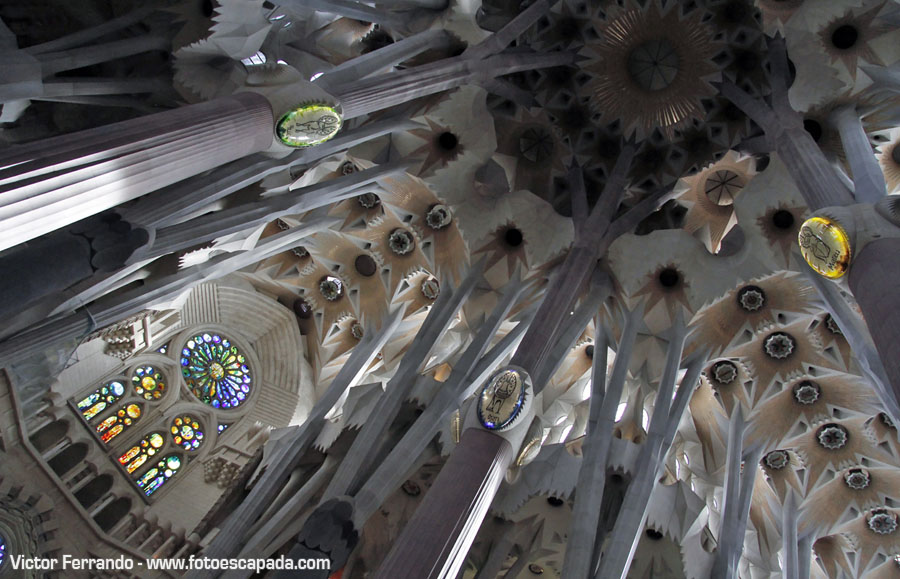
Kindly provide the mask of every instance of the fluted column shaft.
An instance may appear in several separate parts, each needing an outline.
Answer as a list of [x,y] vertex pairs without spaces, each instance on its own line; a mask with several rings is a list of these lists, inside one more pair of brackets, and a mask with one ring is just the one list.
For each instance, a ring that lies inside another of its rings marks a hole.
[[869,242],[854,259],[848,275],[850,288],[859,305],[890,383],[890,387],[895,401],[900,401],[900,358],[897,354],[897,346],[900,342],[900,309],[897,298],[900,293],[900,270],[897,263],[900,252],[900,239],[883,239]]
[[373,575],[373,579],[452,579],[456,576],[468,550],[474,540],[480,525],[513,457],[513,448],[504,438],[480,428],[471,428],[466,431],[421,504],[407,524],[379,569]]
[[833,113],[829,119],[838,131],[851,169],[854,186],[854,195],[857,202],[866,203],[874,203],[886,195],[886,188],[884,175],[877,161],[859,115],[854,106],[846,106],[840,108]]
[[14,246],[184,179],[253,153],[267,149],[272,144],[274,122],[271,107],[265,97],[252,93],[241,93],[228,97],[7,149],[0,160],[0,251]]

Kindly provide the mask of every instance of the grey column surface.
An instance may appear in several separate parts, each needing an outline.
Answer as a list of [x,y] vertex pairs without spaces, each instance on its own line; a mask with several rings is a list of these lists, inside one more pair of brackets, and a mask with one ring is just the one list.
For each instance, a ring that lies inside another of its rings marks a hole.
[[[684,410],[673,403],[673,395],[687,331],[684,322],[684,313],[679,308],[670,331],[666,361],[655,400],[646,438],[640,451],[635,468],[635,475],[628,488],[606,550],[601,558],[599,572],[594,576],[611,579],[626,576],[645,520],[650,496],[656,483],[662,457],[668,449],[666,435],[673,422],[677,425]],[[684,386],[679,391],[678,395],[685,395]]]
[[859,115],[854,106],[844,106],[833,112],[829,119],[837,129],[851,169],[855,191],[854,196],[857,202],[864,203],[874,203],[886,195],[886,187],[884,175],[875,156]]
[[[459,444],[446,463],[419,507],[406,525],[379,569],[372,575],[373,579],[445,579],[453,577],[478,529],[481,520],[498,488],[513,457],[513,450],[509,443],[500,436],[479,428],[469,428],[464,432]],[[453,561],[458,565],[454,570]]]
[[[279,493],[297,463],[321,430],[324,417],[338,401],[345,391],[360,380],[365,370],[402,321],[404,309],[398,309],[382,326],[379,332],[367,331],[322,397],[316,403],[306,420],[276,453],[274,458],[239,508],[230,515],[204,553],[208,558],[225,558],[232,557],[239,553],[246,537],[247,528],[253,525]],[[185,575],[189,577],[213,577],[219,574],[212,570],[196,570]]]
[[315,147],[300,149],[281,159],[274,159],[261,155],[253,155],[222,166],[213,174],[195,176],[145,196],[120,212],[125,220],[147,227],[159,228],[173,225],[201,212],[225,197],[270,175],[296,167],[303,168],[321,159],[351,148],[356,145],[387,133],[415,128],[421,125],[408,119],[391,117],[358,127],[342,131],[332,139]]
[[[595,269],[600,250],[605,246],[604,242],[615,210],[624,191],[624,186],[634,153],[633,147],[626,147],[620,154],[598,201],[591,214],[580,229],[576,231],[576,238],[564,262],[556,272],[545,290],[545,295],[534,321],[513,358],[511,363],[525,368],[530,372],[540,368],[556,343],[556,337],[564,321],[572,311],[572,305]],[[583,186],[581,171],[573,169],[569,178],[576,190]],[[540,392],[545,385],[537,382],[533,385],[536,392]]]
[[605,328],[598,324],[592,368],[592,389],[588,435],[582,451],[583,457],[573,509],[579,515],[572,518],[563,569],[563,575],[575,579],[586,579],[591,575],[596,547],[596,540],[606,479],[606,472],[616,413],[627,376],[627,370],[637,331],[643,312],[643,305],[639,304],[635,309],[626,313],[624,329],[619,343],[613,370],[607,385],[608,340]]
[[516,524],[510,521],[502,521],[505,527],[499,539],[492,541],[488,556],[484,562],[480,567],[474,579],[495,579],[500,572],[511,550],[515,543],[516,536]]
[[848,275],[850,288],[860,308],[886,372],[895,401],[900,401],[900,356],[897,351],[900,340],[900,308],[897,303],[900,292],[900,239],[879,239],[871,242],[865,246],[857,256],[853,257]]
[[730,81],[722,82],[720,93],[746,114],[764,130],[771,147],[776,150],[780,158],[785,164],[809,207],[814,210],[829,206],[853,204],[853,196],[839,178],[837,172],[830,164],[821,150],[803,126],[803,117],[791,107],[789,96],[790,75],[786,46],[783,37],[768,38],[770,62],[771,105],[753,97]]
[[813,556],[812,549],[813,537],[810,535],[806,535],[798,540],[798,579],[810,579],[811,565],[811,561]]
[[557,52],[546,54],[523,54],[515,53],[495,55],[482,60],[458,56],[400,71],[396,71],[373,78],[367,78],[334,87],[334,94],[341,102],[345,119],[351,119],[422,97],[452,89],[462,85],[487,81],[499,76],[522,71],[559,66],[572,63],[575,57],[571,53]]
[[[271,518],[261,517],[257,524],[248,533],[246,542],[240,552],[240,557],[270,557],[281,545],[277,540],[293,522],[302,521],[302,512],[309,507],[310,501],[322,488],[334,471],[337,465],[337,459],[327,457],[326,461],[300,489],[290,495],[282,507],[272,512]],[[230,571],[223,574],[223,579],[245,578],[254,574],[249,570],[244,572],[238,571]]]
[[267,99],[255,93],[241,93],[232,96],[92,129],[6,149],[0,156],[0,251],[136,198],[155,190],[250,154],[265,150],[271,145],[274,133],[273,113]]
[[[483,260],[474,266],[458,288],[453,291],[443,290],[400,363],[398,370],[388,383],[375,408],[353,442],[325,494],[325,498],[355,494],[372,471],[375,457],[382,444],[382,438],[399,411],[415,383],[415,377],[433,347],[449,328],[457,312],[474,289],[481,277],[484,264]],[[450,287],[448,282],[442,287]]]
[[171,299],[203,281],[217,278],[289,249],[311,233],[333,225],[336,220],[330,218],[279,233],[265,239],[254,248],[240,253],[217,256],[203,264],[178,271],[170,275],[156,279],[136,289],[102,298],[82,312],[54,317],[40,325],[0,341],[0,367],[22,360],[61,342],[86,336],[92,331],[123,319],[167,299]]
[[445,30],[431,29],[402,39],[373,51],[348,60],[332,69],[326,71],[313,82],[321,86],[327,91],[330,87],[335,86],[376,74],[386,72],[390,67],[412,58],[427,50],[440,50],[450,48],[453,36]]
[[[495,309],[476,334],[475,338],[453,369],[451,375],[425,410],[404,434],[401,440],[375,470],[355,495],[356,510],[354,517],[359,528],[363,526],[370,515],[399,487],[410,468],[425,449],[441,426],[457,406],[461,390],[468,390],[467,386],[478,387],[471,383],[471,377],[490,342],[523,288],[516,279],[507,289]],[[517,333],[523,331],[528,323],[520,322],[521,329],[517,326]]]
[[782,516],[782,531],[783,567],[782,576],[786,579],[797,579],[799,572],[798,549],[798,531],[797,527],[799,514],[798,510],[797,499],[793,488],[789,486],[783,507]]
[[410,162],[403,160],[380,165],[331,180],[324,181],[275,196],[198,217],[184,222],[159,229],[151,243],[136,251],[129,259],[129,263],[161,256],[232,234],[260,226],[284,215],[305,213],[365,193],[360,188],[373,183],[379,179],[404,172]]
[[744,532],[736,527],[739,520],[739,507],[738,502],[741,491],[741,460],[743,452],[743,436],[745,425],[741,404],[736,404],[730,418],[727,442],[727,455],[723,499],[721,507],[722,517],[719,540],[711,575],[725,579],[732,579],[735,570],[732,565],[738,542],[743,543]]
[[98,272],[111,272],[121,268],[132,253],[148,241],[150,235],[144,229],[134,228],[115,214],[110,212],[100,215],[96,215],[63,229],[30,241],[0,254],[0,269],[5,275],[0,278],[0,320],[6,322],[43,298],[62,291]]

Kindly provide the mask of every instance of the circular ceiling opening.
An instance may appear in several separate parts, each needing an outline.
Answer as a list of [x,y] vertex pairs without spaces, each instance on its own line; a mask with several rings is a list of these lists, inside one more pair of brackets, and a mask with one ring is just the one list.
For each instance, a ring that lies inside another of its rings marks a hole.
[[772,216],[772,222],[774,226],[780,229],[790,229],[794,224],[795,219],[792,213],[786,210],[777,210]]
[[678,73],[679,57],[675,48],[671,42],[663,37],[645,42],[632,50],[627,59],[627,70],[633,81],[642,89],[652,92],[659,91],[669,87],[674,81]]
[[672,268],[665,268],[660,272],[658,277],[661,285],[668,288],[676,287],[680,281],[681,277],[678,271]]
[[510,228],[505,231],[503,235],[504,242],[511,247],[518,247],[523,243],[524,239],[522,232],[516,228]]
[[803,124],[804,128],[810,135],[815,142],[817,142],[822,138],[823,130],[821,124],[817,121],[813,119],[804,119]]
[[837,27],[832,34],[831,41],[834,47],[840,50],[846,50],[852,48],[857,42],[859,35],[858,31],[854,26],[847,24]]
[[455,149],[458,145],[458,140],[457,136],[450,132],[443,132],[438,136],[437,141],[440,147],[445,150],[449,151]]
[[358,273],[366,277],[371,277],[377,272],[377,265],[374,259],[368,255],[363,254],[358,256],[355,261],[355,268]]

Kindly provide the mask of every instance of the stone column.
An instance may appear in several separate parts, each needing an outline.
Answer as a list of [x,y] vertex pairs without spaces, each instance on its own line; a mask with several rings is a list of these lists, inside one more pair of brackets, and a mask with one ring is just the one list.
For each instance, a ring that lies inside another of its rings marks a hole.
[[470,427],[464,434],[420,506],[409,521],[379,569],[372,575],[373,579],[420,579],[455,578],[463,561],[466,553],[474,540],[481,523],[513,457],[513,449],[506,439],[485,430]]
[[874,203],[886,195],[886,188],[884,175],[877,161],[859,115],[855,107],[851,106],[845,106],[838,109],[830,116],[829,120],[838,131],[849,163],[853,178],[855,199],[859,202]]
[[900,238],[875,240],[869,243],[853,259],[848,275],[850,288],[859,305],[890,383],[890,387],[895,400],[900,400],[900,358],[897,354],[897,344],[900,344],[900,309],[897,302],[897,297],[900,293],[900,271],[897,263],[900,250]]
[[0,159],[0,250],[9,248],[189,177],[270,147],[274,133],[273,113],[267,98],[253,93],[240,93],[233,96],[6,149]]

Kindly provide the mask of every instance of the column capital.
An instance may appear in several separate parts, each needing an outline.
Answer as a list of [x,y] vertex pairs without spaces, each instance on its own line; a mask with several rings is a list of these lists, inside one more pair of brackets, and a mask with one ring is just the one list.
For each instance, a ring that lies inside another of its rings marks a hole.
[[866,203],[824,208],[814,212],[801,226],[798,238],[801,253],[809,265],[819,274],[831,279],[843,278],[852,266],[852,260],[872,241],[883,239],[900,238],[900,200],[892,197],[886,197],[876,204]]
[[273,130],[275,137],[270,148],[263,153],[276,157],[286,156],[298,148],[314,146],[329,140],[339,132],[343,122],[343,113],[339,100],[320,86],[306,79],[294,68],[285,64],[277,64],[270,66],[258,67],[247,77],[244,88],[238,92],[253,92],[266,97],[272,108],[275,123]]

